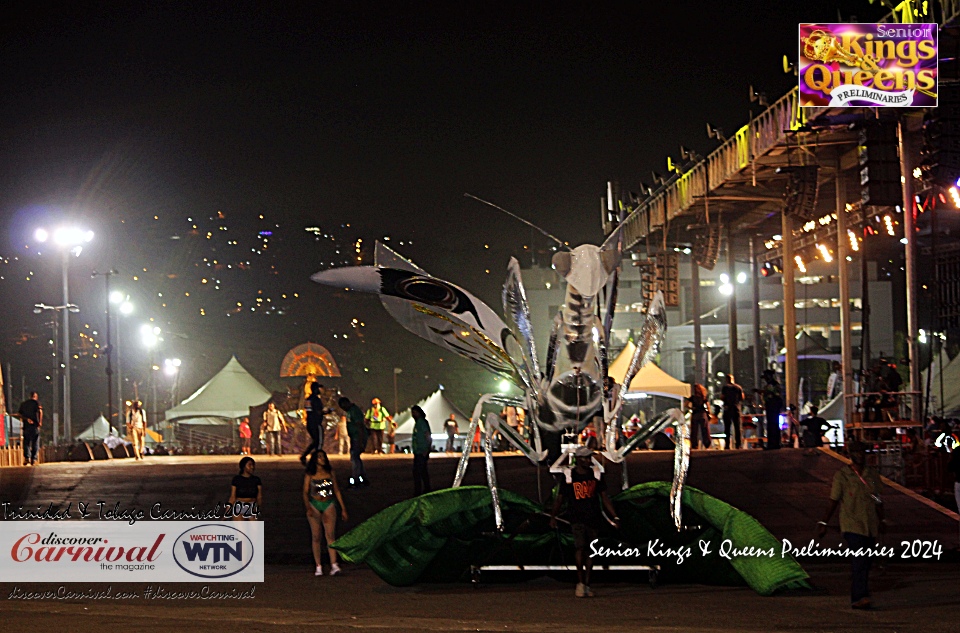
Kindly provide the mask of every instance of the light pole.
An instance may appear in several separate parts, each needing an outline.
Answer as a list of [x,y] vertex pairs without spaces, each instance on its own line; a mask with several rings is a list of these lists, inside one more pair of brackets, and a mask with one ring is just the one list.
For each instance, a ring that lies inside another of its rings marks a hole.
[[401,368],[395,367],[393,372],[394,384],[394,415],[398,414],[398,375],[403,372]]
[[171,386],[170,398],[171,402],[171,408],[178,404],[179,396],[179,384],[180,368],[182,363],[181,359],[177,358],[169,359],[170,358],[164,360],[164,373],[169,377],[173,378],[173,382]]
[[145,324],[140,329],[142,342],[145,347],[150,350],[150,374],[149,374],[152,392],[151,413],[151,417],[156,427],[156,381],[154,373],[158,368],[155,363],[154,358],[155,350],[158,344],[161,340],[161,327]]
[[[53,394],[53,416],[52,414],[53,425],[52,432],[54,445],[59,444],[59,416],[57,411],[57,407],[59,402],[59,387],[61,363],[59,356],[58,343],[58,323],[56,313],[51,320],[52,329],[53,333],[54,357]],[[37,303],[34,307],[34,314],[40,314],[46,311],[52,311],[55,313],[79,312],[79,308],[73,304],[67,304],[59,306],[52,306],[41,303]]]
[[107,366],[105,371],[107,379],[108,405],[108,423],[113,424],[114,409],[113,386],[112,374],[113,376],[112,361],[113,351],[111,339],[110,286],[110,277],[118,273],[112,269],[106,272],[100,274],[93,270],[92,277],[95,278],[102,275],[105,281],[106,325],[106,352]]
[[[61,248],[62,256],[63,306],[69,306],[69,258],[71,254],[79,256],[82,250],[82,244],[91,242],[94,235],[93,231],[85,230],[75,227],[60,227],[55,229],[52,235],[53,242]],[[63,317],[63,325],[62,330],[63,342],[64,374],[63,415],[64,437],[72,439],[71,408],[71,361],[69,322],[69,313],[74,310],[61,310]],[[40,228],[35,233],[35,237],[39,242],[44,243],[51,237],[47,230]]]
[[[121,317],[130,315],[134,310],[133,304],[129,301],[129,297],[123,293],[115,290],[109,293],[109,302],[118,306],[116,346],[117,358],[117,387],[116,391],[118,403],[122,403],[118,406],[118,425],[120,424],[122,416],[121,412],[124,399],[122,393],[123,382],[122,375],[122,365],[121,342],[122,336]],[[108,313],[108,323],[109,321],[109,311]]]

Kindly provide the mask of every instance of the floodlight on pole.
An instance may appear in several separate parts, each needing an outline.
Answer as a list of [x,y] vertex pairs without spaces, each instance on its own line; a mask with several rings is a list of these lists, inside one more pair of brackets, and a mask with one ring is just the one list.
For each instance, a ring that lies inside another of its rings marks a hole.
[[[69,295],[69,254],[79,256],[82,250],[82,244],[91,242],[95,236],[93,231],[74,226],[62,226],[54,229],[52,235],[47,228],[39,227],[34,233],[34,238],[39,242],[44,243],[50,239],[60,248],[62,255],[63,306],[70,306]],[[62,330],[63,342],[62,351],[63,355],[64,379],[63,401],[64,413],[63,427],[64,435],[68,440],[72,439],[71,408],[71,360],[69,322],[70,309],[62,310],[63,318],[63,326]]]

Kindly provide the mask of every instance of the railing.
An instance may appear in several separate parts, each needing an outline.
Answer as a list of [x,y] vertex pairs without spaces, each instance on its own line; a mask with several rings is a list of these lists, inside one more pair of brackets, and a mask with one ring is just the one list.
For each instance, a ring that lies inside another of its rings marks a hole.
[[[794,88],[744,126],[701,161],[648,200],[641,203],[640,210],[624,227],[625,248],[631,248],[648,235],[661,229],[671,220],[691,207],[695,201],[721,186],[729,178],[745,169],[757,158],[786,140],[787,135],[828,108],[799,108],[798,88]],[[960,0],[939,0],[940,24],[947,24],[960,17]],[[882,23],[897,23],[897,17],[892,12],[878,21]]]
[[783,141],[789,132],[797,129],[807,121],[809,116],[817,114],[820,109],[799,108],[798,89],[794,88],[729,138],[719,147],[653,197],[641,204],[641,211],[628,222],[624,230],[627,248],[633,247],[640,239],[661,228],[668,222],[691,207],[694,203],[722,185],[727,179],[748,167],[755,158],[762,155]]
[[862,392],[844,396],[844,408],[845,426],[848,433],[851,429],[862,436],[865,429],[882,429],[919,427],[924,424],[918,419],[922,392]]

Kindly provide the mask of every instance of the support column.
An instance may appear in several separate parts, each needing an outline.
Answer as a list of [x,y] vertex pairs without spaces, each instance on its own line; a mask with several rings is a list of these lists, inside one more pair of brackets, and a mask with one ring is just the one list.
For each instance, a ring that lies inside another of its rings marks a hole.
[[787,404],[796,404],[798,392],[798,376],[796,342],[795,280],[795,268],[793,236],[793,218],[782,212],[782,229],[783,276],[782,274],[783,290],[784,336],[785,342],[784,383]]
[[691,256],[691,279],[694,345],[695,349],[694,356],[695,367],[694,376],[694,381],[704,386],[705,384],[701,328],[701,303],[699,269],[699,265],[695,258]]
[[757,246],[758,236],[754,235],[750,239],[750,269],[752,289],[753,344],[753,350],[754,382],[755,388],[759,389],[762,370],[764,370],[761,352],[761,337],[760,308],[759,304],[760,296],[759,269],[757,259]]
[[[836,175],[835,188],[837,223],[837,254],[839,285],[842,377],[842,392],[844,396],[853,394],[852,340],[851,335],[850,306],[849,269],[847,262],[847,257],[850,251],[850,242],[847,225],[846,196],[846,191],[841,164],[841,155],[838,150],[836,162]],[[844,423],[848,425],[850,418],[847,414],[848,404],[853,402],[844,398]]]
[[738,341],[737,322],[736,287],[737,283],[736,278],[735,261],[733,245],[733,234],[732,225],[727,225],[727,257],[729,281],[733,290],[729,298],[728,307],[729,364],[728,367],[728,373],[736,376],[736,361]]
[[[917,305],[915,207],[912,172],[914,159],[909,126],[911,115],[902,115],[898,128],[900,161],[903,198],[904,231],[907,242],[905,246],[906,298],[907,302],[907,339],[909,355],[909,391],[920,391],[919,362],[917,339],[918,330]],[[917,417],[918,410],[917,402],[911,402],[912,416]]]

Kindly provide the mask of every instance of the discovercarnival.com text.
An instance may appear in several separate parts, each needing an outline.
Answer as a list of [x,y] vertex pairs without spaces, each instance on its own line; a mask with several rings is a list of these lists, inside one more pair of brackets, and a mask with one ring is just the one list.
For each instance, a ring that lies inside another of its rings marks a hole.
[[130,600],[135,599],[198,600],[245,600],[254,598],[256,586],[251,586],[247,589],[232,588],[215,590],[207,585],[195,590],[169,590],[161,585],[148,585],[140,591],[114,591],[111,585],[104,589],[72,589],[61,584],[56,590],[25,590],[15,585],[7,596],[7,600]]

